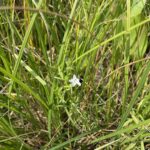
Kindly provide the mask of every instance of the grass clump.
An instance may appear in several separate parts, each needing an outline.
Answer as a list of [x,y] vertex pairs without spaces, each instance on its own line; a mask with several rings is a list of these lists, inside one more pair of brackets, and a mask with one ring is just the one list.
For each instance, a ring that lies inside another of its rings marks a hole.
[[[0,11],[0,35],[1,39],[0,46],[0,149],[21,149],[25,150],[34,149],[48,150],[61,149],[97,149],[146,149],[150,148],[149,142],[150,110],[150,80],[149,76],[150,68],[150,44],[149,37],[150,33],[149,29],[150,13],[149,15],[150,4],[148,0],[142,0],[110,1],[99,0],[95,1],[89,0],[59,1],[41,0],[37,1],[33,0],[21,1],[20,0],[10,1],[5,0],[1,2]],[[69,81],[74,75],[76,75],[76,79],[70,81],[79,82],[76,86],[72,87]]]

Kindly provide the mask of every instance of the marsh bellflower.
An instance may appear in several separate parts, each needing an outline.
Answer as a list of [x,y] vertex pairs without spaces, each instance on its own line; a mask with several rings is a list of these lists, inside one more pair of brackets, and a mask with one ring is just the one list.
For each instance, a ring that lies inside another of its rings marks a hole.
[[68,81],[70,82],[72,87],[77,86],[75,85],[81,86],[80,78],[79,80],[76,76],[77,75],[73,75],[73,78]]

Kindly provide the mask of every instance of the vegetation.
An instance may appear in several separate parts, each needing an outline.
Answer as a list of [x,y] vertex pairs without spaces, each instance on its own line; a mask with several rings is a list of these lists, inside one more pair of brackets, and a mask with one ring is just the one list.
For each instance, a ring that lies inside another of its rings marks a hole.
[[[138,149],[145,150],[150,148],[150,44],[150,0],[38,0],[2,0],[0,8],[0,113],[0,149],[3,150],[61,150],[95,150],[106,149],[123,150]],[[70,85],[75,79],[78,83],[74,86]]]

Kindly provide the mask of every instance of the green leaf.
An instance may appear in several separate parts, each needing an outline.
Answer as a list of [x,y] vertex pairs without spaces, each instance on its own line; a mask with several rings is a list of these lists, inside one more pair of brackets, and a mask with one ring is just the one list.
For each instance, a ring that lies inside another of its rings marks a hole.
[[128,116],[136,101],[138,97],[141,92],[146,80],[150,70],[150,61],[149,61],[142,75],[136,90],[135,91],[131,100],[127,109],[129,111],[127,111],[122,115],[120,125],[119,123],[118,129],[121,129],[123,127],[124,123],[126,120]]
[[[38,14],[39,13],[35,13],[32,18],[27,30],[25,34],[25,36],[22,43],[21,48],[19,52],[18,58],[15,64],[13,72],[13,75],[16,76],[19,65],[21,61],[21,59],[23,55],[24,49],[28,41],[28,39],[30,35],[32,29],[36,18]],[[9,90],[9,94],[10,94],[12,90],[13,83],[12,80],[10,86]],[[38,7],[39,9],[42,3],[42,0],[40,0],[38,4]]]
[[[147,26],[144,26],[140,27],[131,31],[130,34],[130,47],[131,47],[130,51],[130,55],[138,59],[138,58],[142,58],[144,55],[146,51],[148,43],[148,38],[147,34],[148,36]],[[132,20],[132,24],[134,25],[139,23],[140,21],[141,23],[141,17],[138,16],[133,19],[135,20]]]
[[144,7],[146,3],[146,0],[133,0],[133,3],[131,9],[131,17],[134,17],[140,14]]
[[47,105],[41,97],[28,86],[20,80],[18,79],[13,75],[8,72],[4,69],[0,67],[0,73],[1,71],[4,75],[9,77],[9,79],[10,77],[12,81],[18,83],[18,85],[19,85],[25,90],[34,96],[36,100],[37,99],[47,110],[48,108],[48,106]]
[[138,124],[134,124],[127,127],[119,130],[117,131],[115,131],[107,135],[102,136],[92,141],[91,144],[99,142],[103,140],[105,140],[116,136],[120,135],[124,133],[129,133],[133,131],[135,129],[141,127],[145,125],[148,125],[150,123],[150,119],[143,121]]

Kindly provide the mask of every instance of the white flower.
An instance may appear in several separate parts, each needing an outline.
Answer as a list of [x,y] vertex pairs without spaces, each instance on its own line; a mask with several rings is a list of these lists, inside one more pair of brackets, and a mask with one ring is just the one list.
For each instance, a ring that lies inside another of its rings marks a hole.
[[73,75],[73,78],[68,81],[71,83],[72,87],[77,86],[75,85],[81,86],[81,82],[80,81],[76,76],[77,75]]

